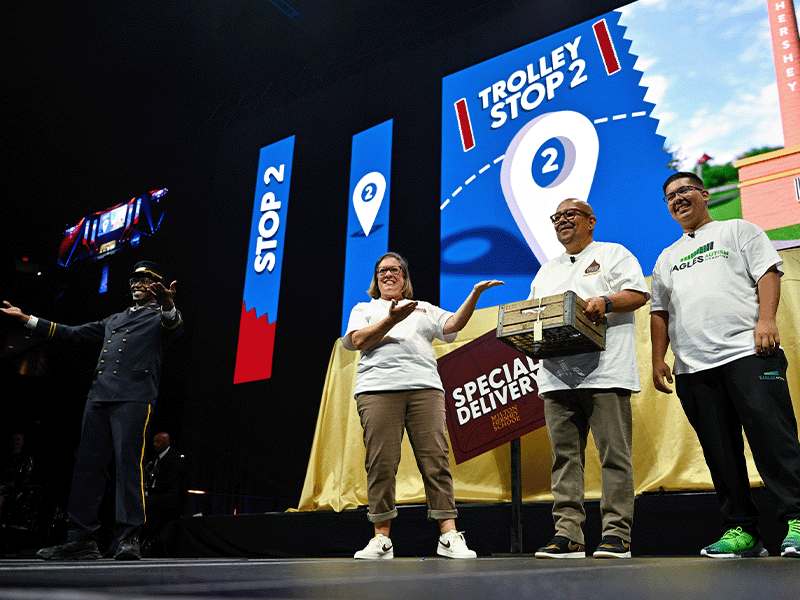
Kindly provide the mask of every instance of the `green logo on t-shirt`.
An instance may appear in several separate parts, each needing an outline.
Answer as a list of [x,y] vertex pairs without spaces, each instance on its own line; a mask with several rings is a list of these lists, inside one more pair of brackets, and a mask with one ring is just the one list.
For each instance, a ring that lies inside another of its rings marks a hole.
[[689,268],[706,260],[722,257],[727,258],[730,252],[723,250],[713,250],[714,246],[713,241],[702,246],[687,256],[681,258],[679,264],[674,265],[670,270],[671,273]]

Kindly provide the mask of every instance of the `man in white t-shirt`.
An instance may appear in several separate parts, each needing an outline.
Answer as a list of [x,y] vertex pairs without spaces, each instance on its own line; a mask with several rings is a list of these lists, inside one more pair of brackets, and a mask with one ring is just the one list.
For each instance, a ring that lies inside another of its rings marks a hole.
[[566,199],[551,218],[559,241],[567,252],[542,265],[532,284],[529,299],[542,298],[571,290],[588,303],[584,313],[595,322],[607,318],[606,350],[543,360],[537,376],[538,390],[544,401],[545,417],[552,449],[551,489],[554,497],[553,515],[556,532],[552,540],[536,552],[536,558],[585,558],[584,476],[585,449],[590,428],[593,433],[602,466],[602,540],[592,556],[600,558],[630,558],[631,527],[633,518],[634,488],[631,454],[632,436],[631,393],[640,391],[636,354],[634,311],[645,304],[650,294],[638,260],[620,244],[593,241],[596,218],[588,203],[575,199]]
[[781,549],[782,556],[800,557],[800,441],[786,377],[787,360],[781,348],[775,318],[779,301],[782,261],[763,230],[744,220],[713,221],[708,210],[709,193],[701,179],[689,171],[671,175],[664,184],[664,199],[673,218],[683,227],[683,236],[662,252],[654,268],[652,281],[651,326],[653,379],[656,389],[671,394],[672,371],[663,358],[670,343],[675,357],[674,370],[677,395],[701,445],[720,504],[725,533],[719,541],[702,549],[701,555],[715,558],[767,556],[758,527],[758,511],[752,499],[743,449],[742,427],[746,434],[758,472],[779,500],[778,517],[790,525]]

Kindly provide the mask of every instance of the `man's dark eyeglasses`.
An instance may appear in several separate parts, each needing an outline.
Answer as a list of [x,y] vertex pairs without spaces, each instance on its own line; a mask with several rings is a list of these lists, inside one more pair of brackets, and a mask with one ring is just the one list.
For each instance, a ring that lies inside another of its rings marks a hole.
[[569,221],[573,221],[578,214],[579,214],[589,218],[590,214],[584,211],[577,209],[569,209],[559,213],[554,214],[549,217],[551,221],[554,225],[559,222],[562,217],[567,219]]
[[673,202],[678,195],[683,197],[692,190],[703,191],[703,188],[699,188],[695,186],[686,185],[688,186],[683,186],[677,190],[663,197],[664,202],[669,203]]

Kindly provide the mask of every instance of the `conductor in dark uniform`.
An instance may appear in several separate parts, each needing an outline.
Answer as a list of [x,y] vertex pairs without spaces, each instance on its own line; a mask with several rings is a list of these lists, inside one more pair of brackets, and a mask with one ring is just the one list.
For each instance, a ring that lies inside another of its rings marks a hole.
[[67,543],[38,550],[37,557],[46,560],[93,560],[101,556],[96,540],[100,528],[99,511],[108,476],[108,466],[115,461],[115,524],[112,535],[119,542],[114,558],[118,560],[136,560],[140,558],[138,532],[145,520],[143,460],[146,430],[157,396],[163,350],[168,343],[182,333],[184,322],[173,301],[176,292],[175,281],[165,288],[163,268],[155,262],[143,261],[136,264],[130,280],[130,287],[134,305],[102,320],[77,326],[67,326],[25,314],[18,308],[4,301],[0,311],[19,320],[38,334],[66,340],[103,342],[84,412],[81,433],[68,504],[69,527]]

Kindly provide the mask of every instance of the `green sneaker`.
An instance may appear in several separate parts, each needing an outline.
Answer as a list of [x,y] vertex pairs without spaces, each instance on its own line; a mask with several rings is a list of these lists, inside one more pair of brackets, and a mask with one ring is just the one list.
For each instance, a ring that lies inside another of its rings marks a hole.
[[768,551],[764,549],[760,540],[758,541],[751,535],[743,531],[741,527],[728,530],[719,541],[706,547],[701,551],[701,555],[713,558],[737,558],[764,557],[768,556]]
[[795,557],[800,558],[800,519],[793,519],[788,522],[789,528],[786,537],[782,543],[781,548],[781,557]]

